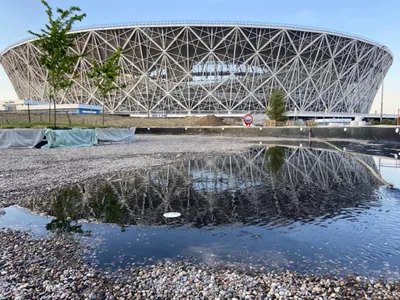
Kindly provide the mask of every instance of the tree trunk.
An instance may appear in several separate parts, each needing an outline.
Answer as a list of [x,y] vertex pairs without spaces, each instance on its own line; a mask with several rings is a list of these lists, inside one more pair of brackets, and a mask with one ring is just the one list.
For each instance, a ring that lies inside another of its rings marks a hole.
[[53,99],[50,98],[49,106],[48,113],[48,121],[50,127],[51,119],[51,100]]

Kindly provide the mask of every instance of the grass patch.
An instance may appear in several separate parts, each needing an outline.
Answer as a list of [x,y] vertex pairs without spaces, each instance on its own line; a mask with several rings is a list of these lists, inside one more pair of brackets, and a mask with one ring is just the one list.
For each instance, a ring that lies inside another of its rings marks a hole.
[[381,120],[383,121],[381,122],[377,120],[368,120],[368,122],[372,125],[396,125],[396,120],[388,119],[383,119],[385,120]]
[[[54,123],[39,122],[35,123],[20,123],[14,122],[16,123],[0,123],[0,129],[24,128],[45,128],[54,129]],[[69,129],[67,128],[111,128],[109,127],[116,128],[123,128],[128,126],[108,125],[104,125],[104,126],[100,124],[96,125],[90,124],[67,124],[61,123],[59,124],[55,127],[60,129],[63,128]]]

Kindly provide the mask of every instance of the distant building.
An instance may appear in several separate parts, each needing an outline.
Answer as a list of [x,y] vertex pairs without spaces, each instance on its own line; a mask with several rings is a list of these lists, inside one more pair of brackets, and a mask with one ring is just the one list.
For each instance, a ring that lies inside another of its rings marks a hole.
[[[32,111],[48,111],[49,109],[50,102],[33,100],[14,100],[12,101],[0,101],[0,111],[11,111],[15,112],[20,111],[27,111],[28,109]],[[79,114],[100,114],[104,108],[98,105],[76,104],[57,104],[56,107],[57,111],[64,111]],[[53,105],[51,105],[50,109],[54,109]]]

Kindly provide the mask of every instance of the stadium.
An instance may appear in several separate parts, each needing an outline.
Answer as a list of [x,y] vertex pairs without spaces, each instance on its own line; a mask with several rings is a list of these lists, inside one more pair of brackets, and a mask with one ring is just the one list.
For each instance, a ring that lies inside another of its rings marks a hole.
[[[82,104],[103,105],[108,112],[119,114],[150,115],[166,114],[171,115],[242,115],[246,113],[264,113],[272,90],[280,88],[285,94],[287,112],[368,113],[377,92],[393,61],[393,56],[388,48],[378,43],[359,37],[327,30],[267,24],[228,22],[168,22],[87,28],[73,31],[79,34],[72,52],[81,54],[85,53],[76,66],[77,75],[73,78],[74,85],[57,96],[58,104]],[[0,60],[19,98],[48,101],[46,78],[46,72],[39,64],[39,51],[30,39],[10,46],[0,54]],[[120,59],[121,73],[115,84],[120,87],[104,99],[97,93],[95,85],[86,75],[90,70],[93,62],[103,63],[119,46],[124,49]]]

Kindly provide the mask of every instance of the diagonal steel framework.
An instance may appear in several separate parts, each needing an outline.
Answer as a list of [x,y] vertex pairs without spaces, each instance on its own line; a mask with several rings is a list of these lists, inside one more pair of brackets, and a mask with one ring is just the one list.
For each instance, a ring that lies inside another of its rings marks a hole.
[[[285,91],[287,111],[316,111],[368,113],[376,93],[393,61],[391,52],[384,46],[355,37],[328,32],[276,26],[215,24],[171,24],[165,25],[130,26],[86,29],[80,31],[76,44],[70,51],[88,55],[80,59],[75,68],[78,75],[73,78],[74,86],[58,95],[58,103],[80,103],[104,105],[108,111],[122,113],[178,113],[183,114],[263,112],[268,104],[269,95],[275,87]],[[30,98],[38,100],[47,99],[46,73],[40,66],[38,60],[40,52],[30,40],[9,48],[2,53],[0,59],[20,99]],[[121,74],[114,84],[120,87],[105,99],[100,98],[93,82],[84,75],[90,70],[93,60],[102,63],[120,46],[124,51],[119,62],[122,68]]]
[[[34,196],[23,205],[33,210],[50,214],[65,213],[62,217],[76,219],[88,219],[93,218],[112,223],[158,225],[165,221],[161,216],[168,211],[178,211],[183,214],[179,222],[196,223],[230,223],[258,221],[266,225],[279,219],[282,224],[288,224],[299,219],[315,218],[328,213],[334,213],[346,207],[369,207],[378,197],[374,192],[379,186],[379,182],[352,156],[345,156],[333,151],[304,148],[284,148],[281,153],[281,168],[274,172],[270,167],[273,160],[269,159],[265,148],[258,148],[240,155],[222,156],[201,160],[184,160],[178,163],[143,172],[120,172],[107,177],[79,184],[68,190],[48,195]],[[376,171],[376,166],[372,157],[358,156]],[[108,219],[111,215],[115,216],[118,211],[119,219]],[[54,209],[59,206],[57,213]]]

